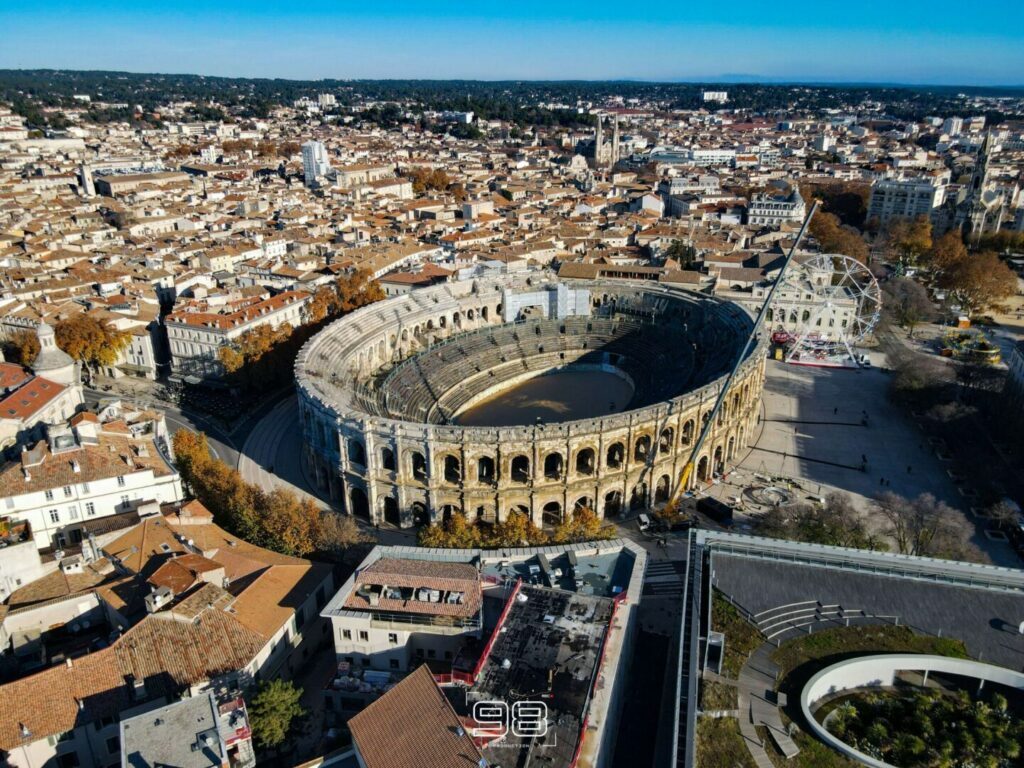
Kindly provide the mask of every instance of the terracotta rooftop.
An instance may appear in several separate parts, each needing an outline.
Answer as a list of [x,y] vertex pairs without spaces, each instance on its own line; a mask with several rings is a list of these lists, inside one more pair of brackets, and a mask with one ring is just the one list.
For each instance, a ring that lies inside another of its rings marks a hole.
[[363,765],[367,768],[472,768],[480,763],[482,755],[462,725],[456,713],[436,683],[428,667],[423,664],[380,698],[349,720],[348,725]]
[[33,378],[2,400],[0,400],[0,418],[5,419],[24,420],[29,418],[51,402],[65,390],[64,386],[35,375]]
[[[155,477],[170,476],[173,472],[150,439],[135,439],[101,433],[98,446],[87,444],[53,454],[45,441],[41,441],[22,455],[22,462],[7,462],[0,471],[0,496],[14,496],[135,473],[152,469]],[[140,456],[134,449],[138,446],[147,446],[147,455]]]
[[[359,572],[356,577],[354,587],[344,604],[345,609],[369,611],[373,610],[424,615],[469,618],[477,615],[481,607],[481,589],[478,571],[469,564],[390,558],[382,558]],[[439,602],[415,599],[421,588],[441,592]],[[388,597],[388,590],[400,590],[402,597]],[[448,597],[454,593],[461,593],[458,602],[449,602]]]

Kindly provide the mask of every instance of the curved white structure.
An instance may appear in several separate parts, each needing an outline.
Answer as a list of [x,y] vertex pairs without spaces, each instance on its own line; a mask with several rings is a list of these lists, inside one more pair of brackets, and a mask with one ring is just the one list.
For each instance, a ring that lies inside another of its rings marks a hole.
[[847,757],[873,768],[899,768],[860,752],[830,733],[814,717],[815,704],[827,696],[846,691],[852,692],[859,689],[891,687],[898,673],[904,671],[915,671],[923,673],[946,673],[978,680],[980,688],[988,681],[1024,690],[1024,673],[972,660],[921,654],[881,654],[850,659],[830,666],[814,675],[801,692],[800,707],[808,726],[818,738]]

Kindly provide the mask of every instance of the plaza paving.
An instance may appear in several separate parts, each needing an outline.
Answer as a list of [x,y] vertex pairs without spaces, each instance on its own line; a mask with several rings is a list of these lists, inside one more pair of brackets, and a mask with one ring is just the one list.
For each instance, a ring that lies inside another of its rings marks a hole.
[[[968,514],[970,505],[959,493],[947,471],[951,465],[940,460],[913,419],[889,400],[887,393],[890,374],[883,370],[884,354],[872,353],[874,367],[867,369],[836,369],[796,366],[769,360],[758,438],[733,472],[708,492],[717,497],[733,499],[741,496],[745,487],[765,483],[755,475],[779,477],[799,483],[798,497],[822,496],[834,490],[849,493],[859,507],[866,509],[872,497],[885,490],[911,498],[925,492]],[[1022,562],[1006,543],[988,539],[980,526],[972,539],[997,564],[1020,568]],[[866,457],[866,470],[860,469]]]

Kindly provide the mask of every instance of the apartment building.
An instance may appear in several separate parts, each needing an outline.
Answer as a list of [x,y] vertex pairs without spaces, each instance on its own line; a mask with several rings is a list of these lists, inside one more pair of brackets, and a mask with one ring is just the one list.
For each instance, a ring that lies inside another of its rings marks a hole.
[[223,368],[218,355],[220,349],[231,344],[248,331],[266,325],[275,330],[286,324],[296,327],[304,323],[306,318],[305,309],[312,296],[304,291],[286,291],[267,299],[227,305],[217,311],[201,302],[193,303],[171,313],[165,319],[173,375],[203,378],[217,378],[223,375]]
[[[130,753],[162,747],[155,733],[139,742],[120,727],[125,720],[130,730],[165,705],[217,695],[217,724],[231,766],[247,768],[251,757],[242,746],[232,751],[232,744],[249,736],[239,718],[240,699],[260,681],[295,674],[324,635],[318,614],[333,589],[332,567],[274,553],[237,539],[212,523],[212,515],[196,501],[144,519],[101,548],[100,557],[77,567],[81,573],[71,577],[59,570],[13,594],[11,602],[18,607],[4,618],[5,625],[24,616],[25,611],[63,609],[63,617],[33,633],[45,638],[79,615],[78,606],[88,601],[94,623],[84,630],[105,638],[120,623],[121,629],[113,641],[56,659],[44,658],[51,666],[0,685],[0,747],[8,765],[17,768],[112,768],[122,765],[124,744],[129,748],[128,765],[137,765]],[[197,734],[178,728],[167,730],[168,737],[192,741]],[[59,600],[38,602],[59,587],[63,590]],[[187,765],[172,759],[164,764]]]
[[794,185],[780,188],[770,188],[764,192],[752,194],[747,213],[748,223],[753,225],[777,227],[787,223],[801,222],[806,215],[806,204],[799,191]]
[[873,183],[868,208],[867,219],[876,219],[883,226],[894,220],[901,219],[912,219],[922,216],[933,218],[938,210],[946,202],[946,187],[940,178],[879,179]]
[[145,502],[173,503],[183,499],[180,477],[153,435],[134,437],[121,420],[107,425],[85,418],[77,418],[73,424],[50,425],[45,438],[23,451],[17,461],[8,461],[0,470],[0,511],[29,523],[38,549],[74,546],[81,542],[84,528],[93,521],[135,510]]

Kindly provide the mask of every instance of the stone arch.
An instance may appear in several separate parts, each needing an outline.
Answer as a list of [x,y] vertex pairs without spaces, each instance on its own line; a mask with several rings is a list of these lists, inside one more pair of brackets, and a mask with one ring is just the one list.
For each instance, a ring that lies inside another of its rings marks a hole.
[[353,516],[369,520],[370,518],[370,507],[366,493],[362,488],[356,487],[352,487],[350,491],[350,511]]
[[588,496],[582,496],[577,498],[573,504],[573,513],[577,512],[581,509],[586,508],[594,512],[593,500]]
[[585,475],[593,475],[596,467],[596,458],[594,448],[586,447],[576,451],[575,470],[578,474]]
[[461,462],[459,458],[452,454],[445,454],[442,459],[443,465],[443,477],[445,481],[450,484],[459,484],[462,479],[462,473]]
[[715,474],[721,475],[724,474],[725,469],[724,458],[724,454],[722,445],[720,445],[715,448],[713,456],[713,466]]
[[366,455],[365,448],[362,442],[355,438],[348,439],[348,457],[350,462],[362,466],[366,466]]
[[474,320],[476,316],[475,312],[473,308],[469,308],[466,313],[466,316],[469,321],[473,321]]
[[384,470],[389,471],[396,471],[397,467],[396,464],[394,451],[388,447],[383,447],[381,450],[381,465]]
[[674,429],[670,426],[663,429],[659,441],[658,450],[659,454],[664,455],[670,454],[674,445]]
[[671,484],[671,479],[668,474],[664,474],[657,481],[655,492],[655,502],[667,502],[669,499]]
[[735,456],[736,444],[736,440],[735,436],[730,436],[728,440],[726,452],[726,460],[731,462]]
[[386,522],[399,527],[401,523],[401,516],[399,510],[397,499],[390,496],[383,497],[383,517]]
[[605,493],[604,500],[603,516],[606,517],[619,514],[622,509],[622,493],[618,490],[613,490]]
[[697,464],[697,478],[705,483],[710,480],[709,469],[709,457],[705,455],[700,458]]
[[493,484],[496,480],[495,462],[493,457],[487,456],[480,456],[477,462],[477,476],[478,482],[488,484]]
[[544,478],[552,480],[561,480],[564,475],[564,459],[560,452],[555,451],[547,455],[544,460]]
[[408,456],[409,468],[414,480],[421,482],[426,482],[428,478],[427,463],[423,454],[418,451],[411,451]]
[[549,501],[542,508],[542,524],[545,526],[552,526],[560,524],[563,516],[561,504],[557,501]]
[[692,444],[695,436],[695,421],[692,419],[688,419],[684,424],[681,431],[681,440],[680,442],[682,446],[688,446]]
[[484,321],[489,321],[489,313],[488,308],[486,305],[481,308],[481,315]]
[[644,434],[636,438],[634,445],[633,456],[635,461],[645,461],[650,457],[651,451],[651,439],[650,435]]
[[447,522],[460,513],[459,507],[455,504],[451,503],[446,503],[441,506],[440,511],[440,518],[442,522]]
[[513,457],[510,464],[510,477],[513,482],[522,483],[529,482],[530,476],[530,460],[528,456],[521,454]]
[[617,469],[621,467],[624,461],[625,453],[625,449],[622,442],[616,441],[609,446],[606,453],[606,466],[611,469]]
[[648,504],[648,490],[646,482],[641,481],[633,487],[630,497],[630,509],[635,511],[641,509],[646,508]]
[[508,514],[518,513],[524,515],[528,518],[532,517],[531,516],[529,506],[522,504],[513,504],[508,511]]

